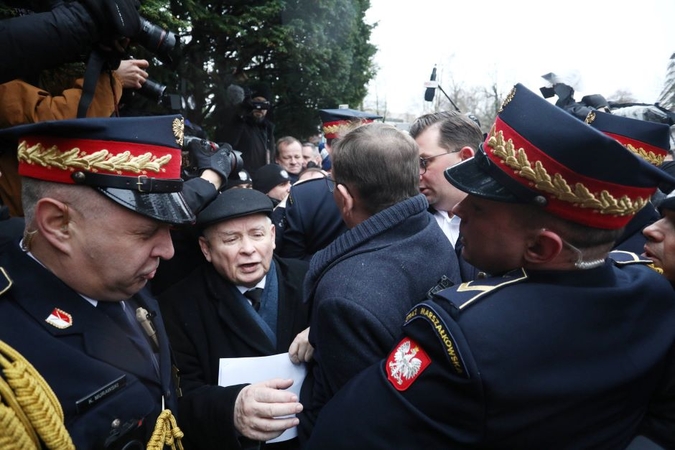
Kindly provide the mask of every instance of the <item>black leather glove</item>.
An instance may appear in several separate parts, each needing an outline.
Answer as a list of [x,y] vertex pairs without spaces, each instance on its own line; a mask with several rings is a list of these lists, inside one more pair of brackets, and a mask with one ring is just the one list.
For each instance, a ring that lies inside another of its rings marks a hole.
[[138,10],[141,6],[139,0],[81,0],[98,26],[102,29],[102,36],[110,38],[120,37],[133,38],[140,32],[141,27],[140,16]]
[[191,165],[197,168],[198,173],[210,168],[221,176],[223,185],[225,185],[232,169],[232,165],[234,156],[232,148],[229,144],[223,143],[220,147],[214,143],[204,139],[193,139],[188,143],[187,148],[191,161]]

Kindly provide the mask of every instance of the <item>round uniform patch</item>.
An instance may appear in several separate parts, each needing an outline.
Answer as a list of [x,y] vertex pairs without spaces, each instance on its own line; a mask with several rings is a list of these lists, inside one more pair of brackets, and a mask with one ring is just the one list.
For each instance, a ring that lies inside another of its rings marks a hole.
[[397,391],[404,391],[408,389],[419,375],[428,367],[431,361],[428,355],[416,342],[409,338],[404,338],[390,354],[387,359],[385,369],[387,373],[387,378]]

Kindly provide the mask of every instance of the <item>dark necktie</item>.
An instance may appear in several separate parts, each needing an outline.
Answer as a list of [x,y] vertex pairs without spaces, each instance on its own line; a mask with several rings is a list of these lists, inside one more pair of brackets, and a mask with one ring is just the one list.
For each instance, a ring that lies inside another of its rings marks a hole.
[[101,310],[117,324],[146,357],[151,356],[153,352],[149,342],[138,325],[139,324],[132,323],[124,310],[121,302],[110,302],[98,301],[97,309]]
[[258,287],[247,290],[244,294],[251,302],[254,309],[258,311],[260,307],[260,304],[263,292],[263,288],[256,288]]

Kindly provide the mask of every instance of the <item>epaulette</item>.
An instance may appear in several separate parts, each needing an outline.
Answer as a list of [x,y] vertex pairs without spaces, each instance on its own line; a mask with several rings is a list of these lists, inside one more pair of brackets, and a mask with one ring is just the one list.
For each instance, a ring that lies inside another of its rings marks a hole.
[[650,259],[641,256],[634,253],[625,251],[617,250],[613,250],[607,256],[613,261],[615,265],[619,267],[634,264],[638,264],[645,265],[649,267],[658,273],[663,275],[663,270],[655,266]]
[[524,269],[519,269],[508,273],[503,276],[487,278],[463,283],[441,291],[435,294],[436,297],[441,297],[448,301],[457,311],[462,310],[474,302],[506,286],[526,280],[528,277]]
[[0,267],[0,296],[1,296],[10,289],[13,283],[9,276],[3,267]]
[[618,266],[630,264],[649,264],[652,262],[650,259],[644,258],[635,253],[626,251],[618,250],[612,250],[607,256]]

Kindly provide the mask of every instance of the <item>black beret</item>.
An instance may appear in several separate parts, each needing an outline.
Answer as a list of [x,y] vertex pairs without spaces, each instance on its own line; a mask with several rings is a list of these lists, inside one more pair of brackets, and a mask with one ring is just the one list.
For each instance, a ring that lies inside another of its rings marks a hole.
[[197,217],[197,226],[201,228],[205,228],[213,224],[234,218],[260,213],[270,215],[273,209],[273,204],[271,199],[266,195],[258,191],[251,189],[231,189],[221,192]]
[[226,189],[230,189],[230,188],[244,184],[252,184],[252,179],[248,171],[242,169],[237,172],[232,172],[229,176],[226,185]]
[[257,169],[253,176],[252,185],[253,189],[261,192],[267,194],[274,188],[280,184],[290,182],[290,178],[288,173],[284,168],[277,164],[272,163],[263,166]]

